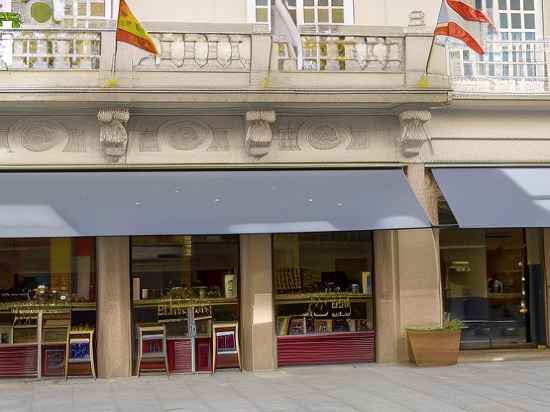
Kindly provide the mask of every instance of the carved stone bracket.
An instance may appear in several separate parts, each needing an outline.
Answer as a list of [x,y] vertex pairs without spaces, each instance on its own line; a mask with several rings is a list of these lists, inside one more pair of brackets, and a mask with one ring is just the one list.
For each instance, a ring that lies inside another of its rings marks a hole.
[[399,116],[402,131],[399,142],[403,154],[408,157],[417,156],[420,152],[423,145],[430,140],[430,138],[425,128],[425,124],[431,120],[431,113],[428,111],[404,111]]
[[245,146],[250,156],[259,157],[265,156],[269,152],[273,138],[271,124],[275,122],[276,118],[276,114],[275,111],[253,111],[251,112],[247,112],[246,119],[248,124],[245,142]]
[[118,162],[121,157],[125,155],[128,142],[128,134],[125,126],[127,123],[130,117],[128,109],[122,108],[111,108],[109,109],[103,109],[98,112],[98,119],[101,123],[100,132],[100,145],[103,153],[110,161]]

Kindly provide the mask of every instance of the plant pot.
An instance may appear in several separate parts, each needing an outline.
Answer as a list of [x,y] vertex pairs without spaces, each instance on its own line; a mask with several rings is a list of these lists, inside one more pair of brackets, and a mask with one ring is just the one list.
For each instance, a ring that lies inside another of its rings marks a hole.
[[445,366],[457,364],[460,344],[461,331],[441,329],[429,330],[416,330],[408,329],[407,331],[409,354],[410,360],[418,366]]

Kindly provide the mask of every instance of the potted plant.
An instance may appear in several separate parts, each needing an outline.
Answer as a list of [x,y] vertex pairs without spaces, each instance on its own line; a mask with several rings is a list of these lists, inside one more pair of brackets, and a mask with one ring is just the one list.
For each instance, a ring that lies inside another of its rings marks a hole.
[[410,360],[418,366],[444,366],[457,364],[460,344],[461,332],[463,326],[463,322],[455,319],[444,323],[443,327],[415,327],[407,328],[407,333],[409,353]]

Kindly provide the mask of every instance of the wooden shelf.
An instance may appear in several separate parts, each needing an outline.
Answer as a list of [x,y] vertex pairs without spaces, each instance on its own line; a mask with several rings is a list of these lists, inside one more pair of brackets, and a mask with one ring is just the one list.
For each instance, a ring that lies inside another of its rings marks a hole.
[[488,299],[514,299],[521,298],[523,294],[519,293],[489,293],[488,295]]
[[298,294],[281,294],[275,295],[275,304],[296,303],[305,303],[314,302],[320,300],[324,300],[349,299],[354,302],[366,302],[370,301],[374,299],[374,297],[361,294],[353,293],[315,293],[311,294],[303,293]]
[[57,303],[43,303],[28,301],[24,302],[20,302],[0,303],[0,313],[14,313],[14,311],[19,310],[32,312],[33,311],[37,312],[42,311],[46,313],[50,312],[79,311],[96,310],[96,302],[79,302]]
[[170,305],[168,304],[176,305],[179,307],[189,307],[209,305],[235,305],[239,303],[238,298],[215,298],[179,299],[162,298],[158,299],[154,299],[134,300],[133,303],[134,308],[155,308],[159,305]]

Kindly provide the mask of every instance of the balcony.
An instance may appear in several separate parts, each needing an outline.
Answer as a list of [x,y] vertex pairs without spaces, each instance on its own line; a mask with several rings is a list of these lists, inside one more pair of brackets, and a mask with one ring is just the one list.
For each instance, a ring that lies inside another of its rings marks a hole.
[[298,42],[264,31],[257,32],[252,24],[224,24],[166,23],[160,22],[147,24],[149,32],[158,45],[160,56],[153,56],[127,44],[119,43],[115,64],[115,31],[110,24],[88,28],[48,28],[26,27],[0,30],[0,92],[13,94],[13,99],[18,102],[17,93],[25,90],[35,92],[46,91],[50,93],[78,91],[95,92],[97,101],[104,101],[105,92],[115,91],[141,93],[144,99],[164,99],[170,93],[178,104],[184,94],[195,102],[199,94],[206,100],[216,98],[224,100],[219,93],[231,94],[231,102],[240,99],[247,103],[277,101],[297,104],[311,101],[311,92],[318,93],[322,102],[334,105],[336,93],[340,102],[352,102],[358,105],[366,101],[403,104],[423,102],[427,104],[446,104],[449,98],[444,53],[435,53],[433,74],[428,88],[418,87],[418,81],[423,72],[432,37],[430,33],[412,32],[400,27],[384,28],[357,26],[343,26],[324,28],[301,28]]
[[500,42],[487,42],[487,52],[483,58],[463,47],[450,47],[448,51],[449,59],[449,70],[451,83],[455,92],[463,94],[523,95],[545,94],[550,92],[550,86],[548,74],[548,54],[550,50],[550,43],[542,41]]
[[87,31],[75,31],[43,30],[39,31],[25,30],[14,30],[10,31],[4,30],[0,35],[0,69],[12,71],[31,70],[99,70],[101,54],[101,32]]

